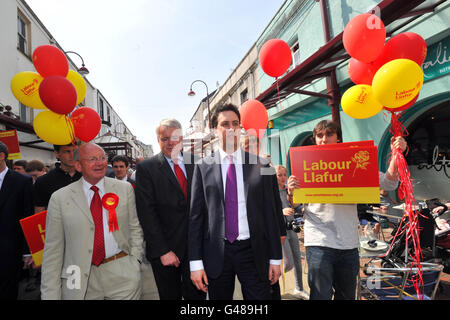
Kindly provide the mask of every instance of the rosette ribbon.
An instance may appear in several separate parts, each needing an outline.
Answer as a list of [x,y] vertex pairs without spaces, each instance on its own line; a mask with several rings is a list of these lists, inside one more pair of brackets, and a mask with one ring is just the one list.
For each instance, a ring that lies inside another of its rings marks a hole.
[[108,211],[109,215],[108,221],[109,225],[109,232],[117,231],[119,229],[118,225],[117,216],[115,208],[116,208],[119,202],[119,198],[116,194],[112,193],[107,193],[103,196],[102,200],[102,204],[104,208]]

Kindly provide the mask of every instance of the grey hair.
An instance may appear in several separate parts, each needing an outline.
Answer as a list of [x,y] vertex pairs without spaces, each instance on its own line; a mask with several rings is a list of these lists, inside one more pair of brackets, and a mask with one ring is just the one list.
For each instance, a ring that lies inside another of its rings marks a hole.
[[162,127],[175,128],[180,130],[181,132],[182,128],[181,124],[178,120],[174,119],[163,119],[161,121],[156,129],[156,135],[159,136],[161,126]]

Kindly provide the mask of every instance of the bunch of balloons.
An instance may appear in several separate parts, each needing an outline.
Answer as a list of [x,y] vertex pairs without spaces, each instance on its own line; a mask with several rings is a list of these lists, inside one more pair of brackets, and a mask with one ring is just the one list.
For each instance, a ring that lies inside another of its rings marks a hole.
[[344,93],[341,100],[341,104],[344,112],[351,117],[359,119],[368,118],[377,114],[383,109],[393,112],[403,111],[413,105],[417,99],[423,83],[423,74],[421,66],[426,56],[427,50],[426,43],[422,37],[417,34],[410,32],[398,34],[385,43],[386,37],[385,27],[381,19],[372,14],[362,14],[353,18],[344,29],[343,38],[344,47],[351,57],[348,66],[348,73],[351,79],[355,84]]
[[27,71],[18,73],[11,79],[11,90],[13,94],[22,104],[35,109],[46,109],[37,114],[33,121],[33,126],[36,134],[43,140],[51,144],[64,145],[74,142],[75,136],[82,141],[88,142],[95,138],[100,130],[101,120],[97,112],[91,108],[81,107],[72,112],[78,104],[82,102],[86,94],[87,86],[81,75],[74,71],[69,69],[68,61],[64,53],[59,49],[51,45],[41,45],[34,50],[32,57],[33,64],[37,72]]

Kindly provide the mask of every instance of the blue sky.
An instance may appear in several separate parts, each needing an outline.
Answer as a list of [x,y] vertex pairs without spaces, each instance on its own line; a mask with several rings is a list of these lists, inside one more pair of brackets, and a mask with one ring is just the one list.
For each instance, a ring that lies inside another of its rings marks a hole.
[[[285,0],[166,0],[162,1],[148,0],[25,0],[64,50],[79,52],[91,72],[87,77],[92,84],[99,89],[137,138],[147,144],[152,144],[155,152],[160,152],[155,135],[155,129],[162,118],[177,118],[185,130],[189,125],[189,121],[206,92],[202,84],[195,84],[196,97],[188,97],[187,93],[192,80],[201,79],[207,83],[210,93],[216,88],[216,82],[222,84],[255,42]],[[79,65],[79,60],[75,55],[72,60]]]

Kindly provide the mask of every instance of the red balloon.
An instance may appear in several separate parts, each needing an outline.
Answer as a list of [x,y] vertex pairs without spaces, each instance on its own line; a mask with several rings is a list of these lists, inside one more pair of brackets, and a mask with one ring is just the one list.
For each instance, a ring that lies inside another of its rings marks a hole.
[[39,94],[42,101],[47,108],[56,113],[61,114],[68,114],[75,108],[77,100],[77,95],[76,90],[72,83],[64,77],[60,76],[51,76],[44,78],[39,87]]
[[403,111],[409,108],[410,107],[418,100],[419,94],[417,94],[415,98],[406,104],[400,107],[396,108],[389,108],[384,106],[383,108],[388,111],[393,112],[398,112]]
[[383,50],[378,58],[374,62],[374,66],[377,70],[386,63],[393,60],[398,59],[409,59],[415,62],[420,66],[421,66],[426,57],[427,51],[427,45],[424,39],[419,35],[415,33],[411,32],[405,32],[395,36],[388,40],[384,46]]
[[365,63],[358,60],[354,58],[350,58],[348,66],[348,73],[352,81],[356,84],[365,84],[370,85],[372,84],[372,80],[375,74],[374,67],[372,63]]
[[346,26],[343,33],[343,44],[346,51],[354,58],[366,63],[372,62],[379,56],[383,49],[386,37],[385,27],[380,18],[372,14],[360,14],[353,18]]
[[88,142],[94,139],[98,134],[101,128],[101,121],[100,117],[97,112],[93,109],[88,107],[80,107],[74,111],[71,115],[70,120],[71,118],[74,128],[74,132],[76,137],[82,141]]
[[284,74],[287,70],[291,64],[292,60],[292,54],[289,45],[281,39],[271,39],[264,44],[261,48],[259,54],[259,60],[261,67],[266,74],[272,77],[278,77]]
[[59,49],[51,45],[41,45],[34,50],[32,57],[33,63],[35,67],[37,72],[44,78],[50,76],[57,75],[65,77],[67,76],[69,68],[67,59],[64,53]]
[[260,101],[256,100],[248,100],[243,103],[239,110],[241,117],[241,122],[242,126],[248,133],[252,135],[256,135],[258,138],[264,135],[268,122],[268,115],[266,107]]

